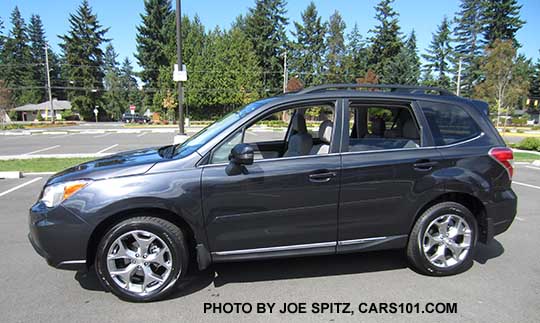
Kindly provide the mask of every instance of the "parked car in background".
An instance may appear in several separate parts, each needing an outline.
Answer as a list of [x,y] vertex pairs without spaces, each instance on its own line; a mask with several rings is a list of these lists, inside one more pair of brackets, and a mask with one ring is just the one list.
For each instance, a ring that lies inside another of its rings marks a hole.
[[130,113],[124,113],[122,116],[121,121],[125,123],[140,123],[138,124],[150,123],[151,121],[151,119],[146,116],[142,115],[140,115],[137,113],[134,114]]
[[[511,187],[514,156],[490,121],[487,103],[456,96],[441,88],[348,84],[321,86],[258,101],[229,114],[181,144],[122,153],[75,166],[50,177],[29,215],[30,231],[29,238],[36,251],[56,268],[83,270],[93,267],[104,287],[123,299],[131,301],[150,301],[165,297],[193,265],[202,271],[213,263],[297,256],[320,255],[403,248],[413,268],[426,275],[442,276],[460,273],[471,266],[477,242],[487,243],[510,227],[516,214],[517,198]],[[269,130],[262,126],[268,120],[283,120],[286,126]],[[316,130],[306,127],[306,119],[319,122]]]

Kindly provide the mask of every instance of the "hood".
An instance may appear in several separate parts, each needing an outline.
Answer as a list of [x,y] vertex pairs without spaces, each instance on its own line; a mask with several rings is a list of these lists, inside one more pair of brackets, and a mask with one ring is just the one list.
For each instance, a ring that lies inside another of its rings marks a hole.
[[69,168],[54,175],[48,180],[47,185],[67,181],[83,179],[89,179],[96,180],[124,176],[143,174],[149,170],[156,163],[165,159],[160,154],[160,148],[157,147],[124,152],[88,162]]

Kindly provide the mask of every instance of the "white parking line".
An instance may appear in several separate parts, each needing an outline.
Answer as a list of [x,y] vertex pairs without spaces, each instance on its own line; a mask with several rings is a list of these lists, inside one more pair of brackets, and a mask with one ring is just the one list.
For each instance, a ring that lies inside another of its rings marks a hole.
[[42,177],[38,177],[29,181],[14,187],[8,190],[1,193],[0,192],[0,197],[1,197],[10,193],[16,190],[26,186],[42,179]]
[[530,166],[524,166],[527,168],[536,170],[540,170],[540,167]]
[[531,188],[538,189],[540,190],[540,186],[537,186],[529,184],[513,181],[511,182],[514,184],[515,184]]
[[95,138],[100,138],[108,136],[112,134],[113,133],[107,133],[100,135],[92,137]]
[[147,134],[148,133],[144,132],[138,135],[137,136],[137,137],[141,137]]
[[36,153],[45,151],[53,149],[60,147],[60,145],[57,145],[53,146],[41,149],[27,153],[21,155],[28,155]]
[[119,145],[120,144],[116,144],[112,145],[104,149],[97,152],[97,154],[103,153]]

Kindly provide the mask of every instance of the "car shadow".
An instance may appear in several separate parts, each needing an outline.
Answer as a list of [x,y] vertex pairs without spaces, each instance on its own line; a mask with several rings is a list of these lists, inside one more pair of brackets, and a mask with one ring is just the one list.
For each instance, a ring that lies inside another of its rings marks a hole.
[[[404,250],[389,250],[387,251],[376,251],[357,254],[349,254],[278,259],[270,260],[223,263],[214,264],[202,272],[192,268],[187,276],[178,283],[174,291],[166,299],[178,298],[192,294],[209,287],[213,284],[217,288],[232,283],[243,283],[307,278],[376,272],[402,269],[409,267]],[[492,259],[504,254],[504,248],[497,240],[493,240],[489,245],[478,244],[474,259],[477,263],[484,264]],[[75,278],[84,289],[97,291],[104,291],[93,269],[86,272],[77,272]]]

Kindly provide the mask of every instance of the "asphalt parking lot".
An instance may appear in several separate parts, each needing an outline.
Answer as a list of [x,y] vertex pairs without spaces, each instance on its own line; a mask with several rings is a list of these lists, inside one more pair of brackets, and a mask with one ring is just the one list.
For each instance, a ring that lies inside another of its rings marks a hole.
[[[76,322],[173,321],[177,322],[234,321],[384,321],[415,322],[421,321],[536,322],[540,311],[540,249],[536,247],[539,241],[540,221],[539,209],[540,183],[540,168],[518,164],[513,186],[519,197],[518,216],[509,231],[499,236],[489,245],[480,245],[477,251],[474,265],[469,271],[457,276],[437,278],[423,276],[408,268],[402,250],[356,254],[215,265],[201,273],[192,273],[184,283],[185,289],[177,291],[169,300],[148,304],[135,304],[123,302],[102,290],[93,272],[83,273],[56,270],[46,265],[45,261],[36,254],[27,240],[27,210],[36,199],[47,176],[31,176],[15,180],[0,180],[0,217],[2,292],[0,296],[0,316],[2,322]],[[349,302],[354,305],[363,302],[411,302],[415,303],[440,302],[457,303],[457,314],[349,314],[326,313],[322,314],[218,314],[204,313],[204,302],[276,302],[278,307],[285,302]]]

